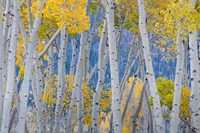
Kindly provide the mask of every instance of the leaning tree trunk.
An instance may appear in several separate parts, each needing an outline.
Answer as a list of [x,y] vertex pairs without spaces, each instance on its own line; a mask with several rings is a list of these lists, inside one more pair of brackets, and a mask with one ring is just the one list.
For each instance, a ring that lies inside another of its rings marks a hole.
[[58,81],[57,98],[56,102],[55,119],[55,123],[53,131],[53,133],[57,133],[60,132],[61,118],[61,112],[63,105],[63,99],[65,88],[65,67],[66,51],[66,44],[68,40],[68,35],[67,30],[61,30],[61,43],[59,52],[58,67],[59,67],[58,72]]
[[[74,111],[77,101],[78,98],[79,100],[78,96],[78,92],[82,91],[81,90],[82,85],[81,82],[82,84],[83,68],[83,63],[85,52],[86,36],[86,32],[83,32],[81,35],[81,43],[79,57],[77,65],[75,78],[73,86],[74,90],[73,88],[70,104],[70,105],[67,117],[68,117],[67,119],[67,123],[66,130],[68,133],[72,133],[73,131],[72,132],[73,127]],[[78,101],[78,102],[82,102],[80,101]]]
[[88,40],[87,40],[86,55],[86,72],[89,72],[89,67],[90,63],[89,65],[90,61],[89,63],[90,59],[90,54],[92,42],[95,34],[95,30],[97,27],[98,23],[98,19],[100,15],[101,9],[103,8],[99,7],[98,6],[97,12],[95,16],[93,24],[90,31]]
[[34,98],[36,109],[37,123],[37,132],[40,133],[44,132],[44,128],[43,125],[44,125],[42,117],[43,114],[41,113],[43,113],[41,107],[42,107],[41,100],[38,95],[37,87],[36,82],[36,78],[34,73],[34,69],[32,69],[32,74],[31,78],[32,88]]
[[101,38],[99,47],[98,62],[98,79],[96,89],[93,97],[92,112],[92,126],[91,130],[93,133],[97,133],[98,131],[99,115],[99,101],[102,89],[103,89],[105,77],[104,72],[105,71],[104,64],[104,58],[106,51],[107,32],[107,25],[106,20],[104,20],[104,24],[103,29],[101,34]]
[[180,36],[180,32],[178,29],[177,34],[177,45],[176,43],[177,47],[177,57],[176,72],[175,79],[174,83],[175,81],[174,92],[173,103],[171,116],[170,121],[171,119],[170,124],[170,132],[175,133],[179,132],[178,131],[178,126],[180,122],[179,116],[180,108],[180,102],[182,86],[183,72],[184,59],[183,61],[184,55],[183,56],[184,51],[184,47],[182,42],[181,41]]
[[19,15],[19,0],[15,0],[14,3],[14,15],[12,31],[11,41],[10,44],[8,58],[8,65],[7,80],[6,89],[3,112],[3,116],[1,128],[1,133],[8,133],[9,124],[11,109],[11,104],[13,96],[13,92],[15,83],[15,64],[16,56],[17,38],[19,28],[18,21],[20,16]]
[[111,76],[111,80],[112,98],[112,106],[113,118],[113,122],[114,132],[117,133],[121,133],[122,131],[122,124],[120,108],[120,92],[119,79],[118,64],[117,55],[116,40],[114,22],[114,4],[115,4],[113,0],[108,0],[106,7],[106,14],[108,31],[108,35],[109,53],[110,68]]
[[156,84],[153,68],[152,64],[152,60],[150,50],[148,36],[148,34],[146,30],[146,16],[144,6],[144,0],[138,0],[139,14],[139,27],[142,40],[143,50],[145,63],[146,65],[146,73],[149,84],[150,89],[152,97],[153,97],[154,112],[155,122],[155,132],[163,132],[163,127],[162,129],[163,121],[161,109],[160,100],[157,89]]
[[190,66],[191,84],[191,89],[190,104],[192,120],[192,130],[197,131],[195,132],[200,132],[200,112],[199,107],[200,103],[200,82],[199,71],[198,60],[197,39],[197,33],[190,33],[189,36],[189,58]]
[[29,86],[31,75],[32,64],[34,52],[36,48],[37,32],[41,23],[41,19],[40,14],[35,20],[33,27],[30,34],[30,41],[27,53],[26,52],[25,68],[24,73],[24,77],[21,89],[20,90],[20,106],[19,117],[18,128],[18,132],[23,133],[24,133],[25,129],[25,120],[26,116],[27,104],[28,96]]

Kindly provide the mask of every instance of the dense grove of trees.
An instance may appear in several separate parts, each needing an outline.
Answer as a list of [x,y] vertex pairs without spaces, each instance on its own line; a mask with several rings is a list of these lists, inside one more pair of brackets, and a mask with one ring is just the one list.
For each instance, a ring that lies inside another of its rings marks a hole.
[[[81,133],[127,133],[131,132],[148,133],[200,133],[200,50],[199,46],[200,18],[200,0],[0,0],[0,112],[0,133],[72,133],[76,132]],[[170,66],[166,67],[169,61]],[[176,64],[175,67],[171,64]]]

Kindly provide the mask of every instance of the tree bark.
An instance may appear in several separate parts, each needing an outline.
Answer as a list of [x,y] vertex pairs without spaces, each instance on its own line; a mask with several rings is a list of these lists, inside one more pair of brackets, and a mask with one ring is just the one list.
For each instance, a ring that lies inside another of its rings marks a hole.
[[18,21],[20,16],[19,15],[19,0],[15,0],[14,3],[14,15],[12,31],[11,41],[9,49],[8,60],[8,67],[7,78],[6,91],[4,101],[3,115],[1,128],[1,132],[4,133],[8,133],[10,118],[11,108],[11,104],[13,95],[13,91],[15,86],[15,68],[16,52],[17,42],[17,38],[19,27],[19,23]]
[[155,123],[155,132],[163,132],[163,121],[161,109],[160,100],[157,89],[156,84],[153,68],[151,55],[149,45],[148,34],[146,28],[146,16],[144,6],[144,0],[138,0],[139,14],[139,27],[142,40],[143,51],[146,67],[146,73],[150,89],[151,94],[153,98],[154,111]]
[[[26,52],[25,68],[24,73],[24,77],[22,85],[20,91],[20,106],[19,117],[18,128],[18,132],[23,133],[25,132],[25,121],[27,109],[28,91],[31,75],[32,64],[34,52],[36,48],[37,34],[39,27],[41,24],[41,18],[39,15],[35,20],[33,27],[30,34],[30,41],[27,53]],[[39,0],[40,2],[41,5],[41,1]]]
[[75,43],[75,39],[73,37],[71,41],[72,49],[72,57],[70,65],[70,75],[74,75],[75,73],[76,59],[76,52],[77,48]]
[[[81,93],[82,82],[83,70],[83,61],[85,56],[83,55],[85,55],[86,39],[86,32],[83,32],[81,35],[81,43],[79,57],[77,65],[75,78],[74,81],[72,94],[71,98],[70,105],[68,113],[67,123],[66,130],[68,133],[72,133],[73,126],[74,112],[75,107],[77,102],[81,102],[78,96],[79,93]],[[82,119],[81,117],[80,119]]]
[[[0,19],[0,125],[1,125],[3,110],[3,104],[4,88],[4,49],[3,34],[2,19]],[[2,16],[1,9],[0,11],[0,16]]]
[[117,133],[121,133],[122,131],[122,124],[120,108],[120,94],[119,77],[118,63],[117,56],[116,39],[114,23],[114,4],[115,4],[113,0],[109,0],[107,1],[106,10],[106,14],[108,30],[108,35],[109,53],[111,78],[112,100],[112,104],[111,108],[113,113],[113,122],[114,132]]
[[59,66],[58,73],[58,81],[57,98],[56,102],[55,117],[55,123],[53,131],[53,133],[57,133],[60,132],[61,120],[61,114],[63,103],[63,98],[65,90],[65,70],[66,54],[66,46],[68,39],[68,34],[66,30],[61,30],[61,44],[59,52],[58,63],[58,68]]
[[104,64],[104,58],[106,50],[107,34],[107,25],[106,20],[104,20],[104,24],[103,29],[101,34],[101,38],[99,47],[98,64],[98,79],[96,89],[94,93],[92,107],[92,126],[91,130],[93,133],[97,133],[98,131],[99,115],[99,105],[100,105],[99,103],[101,92],[103,88],[105,80],[105,70],[103,62]]
[[190,105],[192,120],[192,130],[198,132],[200,132],[200,103],[199,105],[200,99],[200,81],[199,72],[198,59],[197,42],[197,33],[190,33],[189,36],[189,58],[190,66],[191,84],[191,92],[190,101]]
[[183,43],[182,44],[180,36],[180,32],[178,29],[177,34],[177,43],[176,41],[177,49],[177,57],[176,72],[175,79],[174,83],[175,81],[174,92],[173,103],[171,116],[170,121],[171,119],[170,124],[170,132],[177,133],[178,131],[178,126],[180,122],[179,116],[180,108],[180,102],[182,86],[183,72],[183,67],[184,63],[183,59],[184,55],[183,54],[184,50]]

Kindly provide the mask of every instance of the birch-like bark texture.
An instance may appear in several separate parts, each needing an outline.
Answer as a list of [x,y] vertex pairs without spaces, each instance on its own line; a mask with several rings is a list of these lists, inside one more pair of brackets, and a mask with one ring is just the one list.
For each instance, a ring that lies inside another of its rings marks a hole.
[[131,71],[129,70],[133,68],[130,68],[131,64],[131,59],[134,47],[133,43],[134,41],[134,35],[132,38],[131,44],[130,48],[131,47],[129,51],[127,62],[125,71],[120,84],[120,90],[122,90],[124,88],[126,80],[128,79],[126,78],[128,74],[128,71]]
[[120,101],[121,99],[122,98],[125,86],[126,83],[130,75],[131,71],[133,68],[135,64],[135,63],[137,60],[139,56],[141,51],[138,51],[138,52],[135,58],[132,62],[130,66],[127,67],[123,77],[122,81],[120,85]]
[[101,93],[102,90],[104,85],[105,79],[105,73],[104,62],[104,58],[106,51],[107,32],[107,24],[106,20],[104,20],[104,24],[103,29],[101,34],[101,38],[99,47],[98,60],[98,79],[96,89],[94,93],[92,107],[92,126],[91,130],[93,133],[97,133],[98,131],[99,115],[99,105],[100,105],[99,101]]
[[193,131],[200,132],[200,80],[199,73],[198,58],[197,41],[197,33],[190,33],[189,36],[189,58],[190,66],[191,84],[191,92],[190,101],[190,105],[192,120],[192,129]]
[[57,98],[56,102],[55,119],[55,123],[53,131],[53,133],[57,133],[60,132],[60,128],[61,122],[60,124],[62,105],[63,107],[63,98],[65,90],[65,68],[66,52],[66,46],[68,39],[68,35],[67,30],[61,30],[61,43],[59,52],[58,67],[59,67],[58,72],[58,81]]
[[179,116],[180,108],[180,102],[182,87],[183,71],[184,59],[183,61],[184,55],[183,56],[184,52],[184,49],[183,42],[181,42],[180,33],[179,29],[177,32],[177,36],[176,40],[177,39],[176,43],[177,49],[177,58],[176,71],[175,80],[174,93],[172,109],[170,121],[170,132],[177,133],[178,133],[178,126],[180,122]]
[[17,42],[17,38],[19,27],[19,21],[18,23],[19,17],[19,0],[16,0],[13,2],[14,6],[14,16],[12,29],[12,33],[10,45],[9,49],[8,60],[8,67],[7,78],[6,89],[4,101],[3,115],[1,129],[1,133],[8,133],[9,124],[10,120],[11,110],[11,104],[13,95],[13,91],[15,86],[15,68],[16,52]]
[[121,133],[122,131],[122,125],[120,107],[120,94],[119,77],[118,62],[117,57],[116,40],[115,30],[114,23],[114,4],[115,4],[113,0],[108,0],[106,3],[106,15],[108,31],[108,35],[109,53],[110,68],[111,76],[111,80],[112,98],[112,105],[111,107],[113,115],[113,122],[114,132],[117,133]]
[[[25,121],[26,115],[27,105],[29,86],[31,75],[32,64],[34,52],[36,48],[37,33],[40,25],[41,25],[41,18],[39,15],[35,20],[33,27],[30,34],[30,41],[27,53],[26,52],[25,68],[24,73],[24,77],[22,85],[20,91],[20,104],[19,119],[18,128],[18,132],[23,133],[24,133],[25,129]],[[40,2],[41,4],[41,1]]]
[[8,33],[10,25],[9,24],[10,9],[11,4],[11,0],[6,0],[6,5],[5,14],[4,21],[3,30],[4,44],[6,44],[7,38]]
[[[5,62],[6,62],[5,56],[6,52],[5,49],[6,51],[7,42],[6,44],[8,31],[10,27],[9,22],[9,14],[11,2],[12,1],[8,0],[6,2],[6,8],[4,13],[5,15],[4,19],[4,23],[2,24],[2,18],[0,21],[0,37],[1,35],[0,40],[0,126],[1,124],[3,112],[4,93],[4,83],[6,82],[5,77],[6,77],[5,74],[6,74],[5,70],[6,66]],[[0,10],[0,14],[2,17],[2,14]],[[3,25],[3,27],[1,26]]]
[[[40,132],[44,132],[44,128],[45,128],[42,116],[44,115],[43,112],[44,110],[42,100],[42,91],[43,87],[42,72],[40,66],[40,60],[38,58],[38,47],[34,52],[34,64],[35,64],[34,68],[32,68],[31,82],[32,84],[34,98],[36,106],[37,123],[37,128],[38,130],[36,131]],[[35,69],[35,73],[34,75],[34,71]]]
[[70,65],[70,75],[74,75],[75,73],[75,67],[76,63],[75,65],[76,61],[76,50],[77,48],[75,43],[75,39],[74,38],[71,40],[72,50],[72,57]]
[[37,123],[37,133],[41,133],[44,132],[44,126],[42,116],[43,116],[41,106],[42,108],[41,102],[39,101],[41,101],[38,95],[36,82],[36,78],[34,72],[34,68],[32,71],[31,80],[33,93],[36,109]]
[[[85,81],[86,81],[86,46],[87,38],[87,34],[86,34],[87,33],[86,31],[82,33],[81,36],[81,42],[80,42],[82,46],[83,49],[82,52],[83,50],[82,54],[81,65],[82,69],[78,69],[81,70],[80,73],[81,76],[78,82],[78,83],[80,86],[81,87],[76,90],[78,90],[77,94],[78,98],[78,102],[77,100],[78,104],[77,116],[78,128],[78,133],[82,133],[83,131],[83,113],[82,108],[83,110],[83,103],[84,105],[83,101],[82,86],[83,82]],[[84,78],[84,81],[83,80]]]
[[135,87],[136,82],[138,79],[138,75],[140,68],[140,66],[139,66],[136,71],[134,75],[134,79],[131,86],[130,91],[125,104],[124,109],[122,113],[122,124],[123,124],[127,109],[132,96],[133,95],[133,91]]
[[[3,34],[2,19],[0,19],[0,125],[1,125],[3,110],[3,104],[4,88],[4,77],[3,79],[4,73],[4,49]],[[0,9],[0,16],[2,16],[2,13]]]
[[45,46],[44,50],[40,53],[39,54],[39,58],[40,58],[46,53],[48,49],[52,46],[53,42],[60,33],[61,31],[62,30],[58,29],[49,41],[47,45]]
[[137,123],[137,118],[141,110],[143,102],[144,92],[147,86],[146,83],[147,85],[147,80],[146,78],[143,82],[142,89],[140,96],[140,97],[139,101],[138,106],[132,117],[131,116],[133,127],[132,125],[133,131],[132,133],[135,133],[136,131],[136,125],[137,127],[136,121]]
[[[82,85],[81,82],[82,84],[83,66],[82,68],[83,60],[85,53],[86,37],[86,32],[83,32],[81,35],[81,42],[82,42],[80,46],[80,50],[79,57],[77,65],[75,78],[74,81],[72,94],[69,108],[68,114],[66,130],[68,133],[72,133],[73,131],[72,132],[73,127],[74,111],[77,101],[79,99],[78,96],[78,92],[79,90],[77,89],[81,89]],[[79,102],[81,101],[78,101],[78,103]]]
[[146,73],[150,89],[151,93],[151,95],[153,98],[154,111],[155,125],[155,132],[162,133],[163,131],[162,124],[163,126],[163,121],[161,109],[160,100],[157,89],[156,84],[153,68],[151,55],[150,50],[149,42],[148,38],[148,34],[146,28],[146,16],[144,6],[144,0],[138,0],[139,14],[139,27],[142,40],[143,51],[146,68]]
[[97,12],[94,19],[94,22],[90,31],[90,33],[89,38],[87,42],[86,55],[86,70],[89,71],[89,66],[90,56],[90,52],[93,39],[95,34],[94,35],[95,31],[95,30],[98,24],[98,19],[100,15],[101,9],[103,8],[99,7],[98,6]]
[[[76,102],[78,102],[77,120],[78,126],[78,132],[81,133],[83,132],[83,114],[82,110],[83,106],[82,86],[83,74],[87,73],[86,72],[86,53],[87,33],[86,31],[83,31],[81,34],[80,50],[79,57],[77,65],[75,79],[74,81],[72,94],[70,104],[68,113],[67,117],[67,122],[66,131],[70,133],[73,132],[73,123],[74,109],[76,105]],[[86,0],[86,6],[85,11],[86,9],[86,14],[90,13],[89,12],[89,10],[90,0]]]
[[184,44],[184,57],[183,61],[184,59],[183,73],[183,83],[185,84],[182,84],[186,87],[189,87],[188,80],[188,71],[187,73],[188,67],[187,68],[188,62],[188,57],[187,59],[188,55],[188,41],[190,40],[187,40]]

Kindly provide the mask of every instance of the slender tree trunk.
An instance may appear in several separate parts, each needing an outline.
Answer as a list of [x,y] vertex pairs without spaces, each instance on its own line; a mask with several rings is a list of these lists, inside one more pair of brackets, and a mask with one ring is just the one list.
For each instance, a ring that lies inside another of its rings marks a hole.
[[70,65],[70,75],[74,75],[75,73],[76,59],[76,50],[77,48],[75,42],[75,40],[74,37],[71,41],[72,49],[72,57]]
[[129,94],[125,104],[124,109],[122,113],[122,124],[123,124],[126,114],[127,109],[129,104],[129,100],[130,101],[133,94],[133,91],[135,87],[136,82],[138,78],[138,74],[140,69],[140,66],[138,66],[136,73],[134,75],[134,80],[133,80]]
[[66,44],[68,40],[68,34],[66,30],[61,30],[61,44],[59,52],[58,67],[59,67],[58,72],[58,83],[57,98],[56,102],[55,119],[55,123],[53,131],[53,133],[56,133],[60,132],[61,120],[61,112],[63,104],[63,98],[65,90],[64,83],[65,85],[65,67],[66,51]]
[[183,82],[185,87],[189,87],[188,80],[188,72],[187,74],[188,66],[187,68],[188,61],[188,57],[187,59],[188,55],[188,42],[187,40],[184,44],[184,59],[183,72]]
[[[3,104],[4,88],[4,76],[3,78],[4,74],[4,49],[3,34],[2,19],[0,19],[0,125],[1,125],[3,110]],[[1,9],[0,11],[0,16],[2,16]]]
[[[6,43],[7,39],[8,31],[10,27],[9,22],[9,14],[11,2],[11,0],[7,0],[6,3],[6,8],[4,14],[5,14],[3,26],[2,28],[2,18],[0,21],[0,124],[1,126],[3,111],[4,95],[4,83],[6,82],[5,77],[6,72],[5,71],[5,62],[4,62],[6,57],[5,56],[6,52],[5,51],[6,45],[7,47],[7,41]],[[2,17],[2,15],[0,10],[0,14]]]
[[7,75],[8,73],[7,79],[6,90],[4,104],[3,112],[3,116],[1,128],[1,132],[4,133],[8,133],[9,124],[11,109],[11,105],[13,94],[14,87],[15,83],[15,68],[16,52],[17,42],[17,38],[19,27],[18,23],[19,17],[19,0],[15,0],[14,3],[14,17],[12,31],[11,41],[9,49],[8,60],[8,70]]
[[141,110],[143,101],[144,93],[145,90],[147,85],[145,84],[147,84],[147,80],[145,79],[143,83],[143,85],[140,97],[138,106],[135,112],[131,118],[132,118],[132,128],[133,128],[132,132],[135,133],[136,132],[136,128],[137,124],[136,125],[137,119],[137,118]]
[[99,103],[101,92],[103,88],[105,80],[105,72],[104,72],[105,70],[103,62],[104,64],[104,58],[106,50],[107,33],[107,25],[106,20],[104,20],[104,24],[103,29],[101,34],[101,38],[99,47],[98,64],[98,79],[96,89],[93,97],[92,112],[92,126],[91,130],[93,133],[97,133],[98,131],[99,115],[99,105],[100,105]]
[[170,121],[171,119],[170,124],[170,132],[177,133],[178,131],[178,126],[180,122],[179,116],[180,108],[180,102],[182,86],[183,72],[183,66],[184,62],[183,60],[184,54],[183,56],[184,49],[182,41],[181,43],[180,35],[180,31],[177,31],[177,57],[176,72],[175,79],[174,83],[175,81],[174,91],[175,91],[174,93],[173,104],[171,116]]
[[197,42],[197,33],[190,33],[189,36],[189,57],[190,65],[191,83],[191,89],[190,104],[192,120],[192,130],[198,132],[200,132],[200,112],[199,108],[200,108],[199,104],[200,100],[200,82],[199,72],[198,59]]
[[163,123],[163,121],[161,109],[160,100],[157,89],[156,84],[153,68],[151,55],[149,45],[148,34],[146,30],[146,16],[144,6],[144,0],[138,0],[139,14],[139,27],[142,40],[142,43],[144,56],[146,67],[146,73],[150,89],[152,97],[153,97],[154,112],[155,122],[155,132],[156,132],[162,133],[163,131],[163,127],[162,129]]
[[106,4],[106,14],[108,30],[108,35],[109,53],[111,78],[112,100],[112,106],[113,118],[113,122],[114,132],[117,133],[121,133],[122,131],[122,124],[120,108],[120,94],[119,77],[118,62],[117,57],[116,40],[114,22],[114,4],[115,4],[113,0],[108,0]]
[[128,56],[126,67],[125,71],[120,84],[120,90],[124,90],[122,89],[124,88],[127,78],[125,78],[129,76],[128,73],[132,68],[131,67],[131,59],[134,47],[133,43],[134,41],[134,35],[132,38],[130,49]]
[[79,99],[78,96],[78,92],[82,93],[80,92],[81,90],[82,85],[81,82],[82,84],[83,68],[83,62],[84,58],[83,60],[85,54],[86,40],[86,32],[83,32],[81,35],[81,43],[79,57],[77,65],[75,78],[73,86],[74,90],[73,88],[70,104],[70,105],[68,113],[67,123],[66,130],[68,133],[72,133],[73,124],[74,114],[74,110],[77,102],[82,102],[80,101],[76,101]]
[[37,133],[43,133],[44,131],[44,127],[43,127],[44,125],[42,117],[43,116],[41,106],[42,108],[41,100],[38,95],[37,87],[36,83],[37,83],[35,75],[33,71],[35,70],[33,68],[32,73],[31,79],[33,94],[36,107],[37,124]]
[[98,7],[97,12],[94,19],[94,22],[90,31],[90,33],[89,38],[87,42],[86,55],[86,70],[88,73],[89,69],[89,67],[90,63],[89,65],[90,57],[90,52],[92,43],[94,36],[95,30],[98,24],[98,19],[100,15],[101,9],[101,7]]
[[28,91],[31,75],[32,64],[34,52],[36,48],[37,32],[41,23],[41,19],[39,15],[35,20],[33,27],[30,34],[30,41],[27,53],[26,52],[26,57],[24,74],[24,78],[20,91],[20,104],[19,119],[18,128],[18,132],[23,133],[24,133],[25,129],[25,121],[27,109]]
[[132,62],[130,66],[128,66],[124,74],[122,81],[120,85],[120,101],[123,95],[123,93],[125,86],[125,85],[130,75],[131,71],[133,68],[135,64],[135,63],[137,60],[140,54],[140,52],[139,50],[135,58]]

